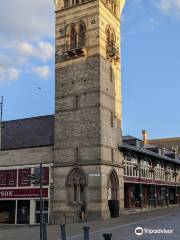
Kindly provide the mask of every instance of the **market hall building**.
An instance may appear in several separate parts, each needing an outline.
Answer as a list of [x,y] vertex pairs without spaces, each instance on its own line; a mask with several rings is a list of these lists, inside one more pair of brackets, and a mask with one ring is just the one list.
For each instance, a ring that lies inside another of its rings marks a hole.
[[122,119],[121,69],[120,32],[120,17],[125,0],[113,1],[98,0],[80,1],[56,0],[56,51],[55,55],[56,63],[55,115],[37,117],[26,119],[2,122],[0,130],[1,147],[0,156],[0,223],[19,224],[35,224],[39,222],[39,186],[37,182],[31,181],[31,176],[37,172],[39,164],[43,163],[43,179],[44,221],[50,223],[75,222],[80,221],[80,211],[84,204],[86,208],[86,220],[103,219],[118,216],[132,209],[145,209],[179,203],[179,157],[174,151],[170,152],[148,145],[146,141],[142,141],[131,137],[122,137],[121,123]]
[[0,163],[0,223],[15,224],[35,224],[40,222],[40,193],[39,184],[35,181],[31,181],[31,176],[36,175],[36,173],[39,169],[39,165],[42,161],[43,165],[42,177],[43,189],[42,194],[44,202],[44,221],[49,222],[50,187],[52,182],[51,171],[53,159],[54,116],[46,116],[41,117],[3,122],[1,126],[1,140]]

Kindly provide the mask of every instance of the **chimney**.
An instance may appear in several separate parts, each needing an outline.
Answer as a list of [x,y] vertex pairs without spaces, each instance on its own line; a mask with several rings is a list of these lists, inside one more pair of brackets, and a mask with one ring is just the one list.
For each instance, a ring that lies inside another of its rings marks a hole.
[[144,145],[148,144],[148,132],[146,130],[142,130],[143,139]]

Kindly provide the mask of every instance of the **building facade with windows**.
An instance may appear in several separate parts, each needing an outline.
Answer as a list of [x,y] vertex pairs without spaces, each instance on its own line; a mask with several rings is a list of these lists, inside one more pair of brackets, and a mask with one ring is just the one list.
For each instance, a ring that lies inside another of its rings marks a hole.
[[38,169],[39,164],[43,163],[43,178],[44,220],[50,223],[75,222],[80,221],[80,213],[83,205],[86,210],[86,216],[88,220],[116,217],[127,209],[155,207],[179,203],[179,158],[160,152],[159,148],[148,145],[136,138],[122,137],[121,123],[122,119],[121,71],[120,30],[120,17],[125,1],[97,0],[82,1],[76,0],[56,0],[56,50],[55,54],[56,70],[55,105],[55,115],[10,121],[1,123],[0,132],[1,145],[0,158],[0,223],[23,224],[35,224],[39,222],[39,183],[29,180]]
[[141,209],[158,207],[162,207],[180,203],[180,159],[178,154],[172,151],[165,149],[155,145],[146,144],[145,145],[143,141],[130,136],[125,136],[123,143],[120,147],[120,149],[123,153],[124,177],[125,209]]

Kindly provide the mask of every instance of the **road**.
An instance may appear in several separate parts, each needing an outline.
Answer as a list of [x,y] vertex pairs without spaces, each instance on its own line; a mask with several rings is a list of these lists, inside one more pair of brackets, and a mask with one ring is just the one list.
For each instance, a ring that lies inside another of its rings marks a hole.
[[[112,240],[180,240],[180,207],[170,207],[172,208],[157,210],[153,211],[121,216],[120,218],[112,219],[104,221],[100,221],[88,223],[84,223],[72,224],[67,225],[67,231],[68,239],[77,240],[83,240],[83,235],[82,226],[90,226],[90,240],[103,240],[102,233],[112,233]],[[39,240],[39,226],[28,227],[30,226],[10,226],[0,225],[0,240]],[[60,240],[60,233],[59,226],[48,226],[48,240]],[[135,230],[137,227],[141,227],[144,233],[138,237],[135,233]],[[162,231],[167,232],[169,233],[162,233]],[[155,230],[155,232],[151,232]]]

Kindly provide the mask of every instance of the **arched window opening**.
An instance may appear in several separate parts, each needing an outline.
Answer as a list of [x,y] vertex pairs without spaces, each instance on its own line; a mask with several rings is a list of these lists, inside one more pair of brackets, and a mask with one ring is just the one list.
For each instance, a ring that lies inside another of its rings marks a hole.
[[80,22],[79,26],[78,41],[78,47],[81,48],[85,47],[86,37],[86,26],[84,22]]
[[108,26],[106,29],[106,49],[107,57],[113,58],[115,59],[117,54],[116,47],[116,36],[114,30],[110,28],[112,27]]
[[77,45],[77,35],[76,30],[74,24],[72,27],[71,25],[70,34],[70,49],[76,49]]
[[107,40],[107,44],[111,43],[110,42],[110,29],[108,27],[106,33]]
[[78,200],[78,188],[76,184],[74,184],[73,189],[73,193],[74,199],[73,197],[74,202],[77,202]]
[[114,53],[115,49],[115,36],[114,32],[111,32],[111,35],[109,43],[109,51],[113,53]]
[[77,36],[76,29],[74,24],[72,24],[68,26],[66,30],[66,51],[69,51],[76,48],[77,44]]
[[87,185],[86,178],[84,174],[81,169],[77,168],[74,168],[69,174],[67,178],[66,186],[69,188],[69,193],[71,196],[72,202],[77,203],[81,203],[85,202],[85,189]]
[[84,202],[85,200],[84,188],[83,184],[80,184],[80,202]]

